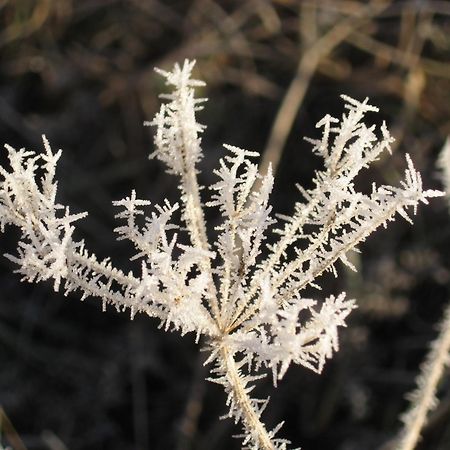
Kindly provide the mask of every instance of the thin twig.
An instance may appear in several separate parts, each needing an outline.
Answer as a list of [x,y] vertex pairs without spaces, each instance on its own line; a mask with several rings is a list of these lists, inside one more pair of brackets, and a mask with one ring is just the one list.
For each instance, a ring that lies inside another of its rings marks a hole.
[[5,412],[3,408],[0,405],[0,438],[3,434],[12,446],[14,450],[27,450],[25,445],[12,424]]
[[401,450],[413,450],[416,446],[425,423],[429,412],[437,406],[437,401],[435,395],[439,381],[450,359],[450,302],[445,308],[443,320],[440,325],[440,332],[437,339],[432,343],[430,352],[427,355],[424,362],[421,367],[421,371],[417,379],[417,390],[410,394],[411,402],[411,409],[402,417],[405,425],[400,434],[396,449]]
[[369,53],[376,54],[377,56],[395,64],[405,67],[412,67],[416,64],[419,64],[423,71],[430,75],[442,78],[450,78],[450,64],[434,60],[429,58],[421,57],[419,62],[417,62],[412,54],[410,57],[405,57],[405,52],[395,47],[381,42],[375,39],[364,32],[355,30],[352,34],[347,37],[347,41],[349,44]]

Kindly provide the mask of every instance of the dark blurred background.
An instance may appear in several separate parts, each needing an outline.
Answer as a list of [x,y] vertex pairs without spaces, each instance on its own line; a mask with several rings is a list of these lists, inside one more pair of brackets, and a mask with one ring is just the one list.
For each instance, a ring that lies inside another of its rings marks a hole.
[[[318,137],[314,124],[325,114],[342,115],[341,93],[362,100],[367,96],[382,112],[367,117],[379,126],[384,119],[397,139],[393,156],[386,156],[357,180],[363,190],[372,182],[397,184],[405,167],[404,153],[410,153],[428,188],[442,188],[435,161],[450,129],[450,1],[265,0],[231,1],[75,0],[0,0],[0,133],[3,142],[38,151],[42,150],[41,134],[45,133],[54,147],[65,151],[58,167],[59,201],[75,212],[88,211],[90,217],[78,223],[78,234],[99,257],[111,256],[116,265],[129,270],[132,248],[116,240],[112,229],[117,225],[111,203],[136,189],[139,196],[159,204],[166,196],[171,202],[178,200],[177,179],[165,174],[162,165],[147,158],[152,149],[152,130],[142,125],[156,113],[163,84],[152,68],[168,68],[185,58],[196,58],[195,76],[208,82],[200,94],[211,99],[198,117],[206,126],[200,181],[205,186],[215,181],[212,170],[223,153],[222,142],[261,152],[263,161],[274,160],[278,174],[272,198],[275,211],[288,213],[299,196],[294,183],[310,186],[313,173],[321,164],[302,137]],[[79,300],[53,293],[52,284],[22,284],[9,261],[1,258],[0,357],[0,443],[18,450],[49,449],[227,450],[240,448],[240,440],[231,437],[241,431],[229,420],[217,419],[227,412],[221,388],[203,380],[208,373],[193,337],[160,331],[155,320],[140,316],[133,321],[109,308],[104,314],[97,299]],[[385,450],[401,426],[399,417],[406,407],[405,394],[413,388],[416,375],[449,297],[449,215],[445,200],[437,199],[419,210],[413,227],[400,219],[372,235],[361,248],[357,275],[340,268],[340,278],[322,277],[323,292],[314,292],[316,298],[345,289],[360,305],[341,334],[341,349],[320,376],[293,366],[275,391],[269,379],[259,385],[258,395],[272,395],[265,417],[269,426],[287,420],[280,434],[307,450]],[[450,389],[448,376],[439,385],[440,402],[424,432],[420,450],[448,450],[450,446]],[[2,250],[13,252],[17,243],[15,230],[1,236]],[[207,211],[210,226],[217,224],[217,212]]]

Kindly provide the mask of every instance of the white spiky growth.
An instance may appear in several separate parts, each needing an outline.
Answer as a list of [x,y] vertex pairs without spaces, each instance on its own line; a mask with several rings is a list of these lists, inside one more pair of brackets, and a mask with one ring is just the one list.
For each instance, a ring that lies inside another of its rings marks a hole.
[[[201,135],[204,128],[195,117],[206,99],[195,99],[195,89],[204,84],[191,78],[194,62],[187,61],[181,66],[176,64],[172,71],[159,71],[173,91],[163,97],[166,101],[150,124],[155,128],[155,157],[167,166],[167,171],[178,177],[181,195],[177,203],[166,201],[154,209],[140,227],[135,220],[151,202],[138,199],[135,190],[128,197],[113,204],[121,210],[116,217],[124,223],[115,229],[120,239],[128,239],[136,249],[135,259],[141,260],[141,273],[123,273],[108,260],[100,261],[85,248],[85,243],[73,240],[74,222],[85,214],[71,215],[68,209],[56,203],[55,170],[61,151],[54,154],[44,136],[45,153],[39,154],[7,147],[11,169],[0,168],[0,226],[15,225],[22,233],[18,246],[18,255],[8,257],[17,264],[17,270],[27,282],[53,279],[55,290],[78,291],[83,296],[99,297],[105,306],[112,303],[118,310],[129,308],[132,316],[140,312],[158,318],[165,328],[204,337],[213,367],[210,379],[222,385],[228,396],[229,415],[243,426],[244,446],[251,449],[286,449],[289,442],[276,436],[279,426],[268,431],[260,417],[269,400],[253,399],[250,394],[255,382],[266,370],[272,373],[274,383],[281,379],[292,362],[320,373],[326,361],[338,348],[338,331],[356,304],[342,293],[319,301],[303,297],[304,287],[317,285],[318,277],[325,271],[336,272],[335,265],[338,260],[353,268],[346,255],[381,225],[385,225],[398,214],[410,221],[407,211],[442,193],[423,190],[420,176],[408,155],[405,176],[399,187],[374,185],[371,194],[358,193],[353,181],[356,175],[389,148],[392,139],[385,125],[381,125],[381,137],[377,137],[375,126],[366,126],[363,121],[367,112],[378,111],[365,100],[360,102],[343,95],[346,111],[339,120],[327,115],[316,126],[323,131],[320,139],[312,140],[313,150],[324,159],[324,170],[316,173],[312,190],[299,189],[305,200],[296,202],[292,216],[282,216],[276,226],[268,199],[274,182],[272,171],[260,175],[254,159],[258,154],[228,144],[216,172],[217,182],[210,187],[210,199],[205,205],[219,209],[222,218],[216,242],[208,242],[203,208],[197,176],[197,163],[202,158]],[[278,236],[273,245],[265,245],[266,232],[273,227]],[[179,227],[172,223],[172,216],[177,209],[181,209],[183,225]],[[181,245],[177,236],[186,229],[190,244]],[[43,178],[37,179],[37,169],[45,171]],[[289,260],[287,254],[297,255]]]

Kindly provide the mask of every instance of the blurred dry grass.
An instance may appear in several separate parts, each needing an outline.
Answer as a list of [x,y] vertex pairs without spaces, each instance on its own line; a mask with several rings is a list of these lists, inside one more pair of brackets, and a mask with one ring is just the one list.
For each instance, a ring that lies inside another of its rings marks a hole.
[[[157,164],[146,159],[151,147],[151,134],[141,123],[155,114],[162,86],[152,67],[170,67],[177,59],[196,58],[198,77],[209,83],[204,93],[211,99],[200,120],[208,126],[201,182],[206,185],[212,181],[211,169],[221,154],[220,144],[226,142],[263,152],[262,166],[270,160],[277,166],[279,180],[272,199],[278,212],[290,208],[297,197],[294,182],[307,183],[318,163],[300,137],[315,135],[314,123],[326,113],[341,114],[339,94],[372,98],[397,138],[395,155],[380,162],[360,184],[367,186],[372,179],[394,183],[404,166],[404,151],[412,154],[428,188],[440,184],[434,168],[436,156],[450,129],[450,3],[445,1],[267,0],[232,1],[72,0],[0,0],[0,128],[3,141],[19,147],[40,148],[40,133],[46,133],[53,145],[65,149],[59,172],[61,201],[90,213],[80,232],[100,255],[111,255],[126,268],[127,247],[113,241],[112,201],[133,188],[156,203],[164,197],[177,198],[176,180],[165,175]],[[27,449],[238,449],[240,441],[231,439],[233,425],[216,419],[224,412],[222,392],[204,381],[204,371],[195,345],[189,340],[158,332],[153,321],[140,317],[132,323],[111,311],[102,315],[96,302],[63,301],[46,286],[21,286],[6,260],[2,260],[2,304],[0,311],[0,401]],[[360,300],[360,308],[343,339],[341,352],[321,378],[294,368],[274,394],[268,422],[286,418],[285,435],[309,449],[377,449],[399,428],[398,416],[405,406],[403,394],[411,389],[416,370],[449,293],[449,224],[444,202],[422,209],[413,228],[400,223],[378,233],[363,247],[359,274],[325,281],[325,289],[343,288]],[[421,449],[442,450],[450,448],[450,405],[448,382],[442,383],[442,402],[427,428]],[[15,245],[2,237],[3,247]],[[211,211],[210,223],[217,219]]]

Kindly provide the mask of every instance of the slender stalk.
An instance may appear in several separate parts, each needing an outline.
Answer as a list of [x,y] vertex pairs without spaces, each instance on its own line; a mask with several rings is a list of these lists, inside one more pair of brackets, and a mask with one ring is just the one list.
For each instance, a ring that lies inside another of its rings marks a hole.
[[421,368],[421,372],[417,379],[418,389],[412,393],[412,401],[411,409],[404,415],[403,420],[405,425],[400,435],[396,449],[399,450],[413,450],[416,446],[423,428],[426,422],[428,413],[436,406],[437,402],[435,395],[438,383],[441,378],[444,371],[445,367],[449,365],[450,357],[450,302],[446,307],[443,320],[440,325],[440,332],[436,340],[432,343],[431,348],[424,361]]
[[[187,151],[190,141],[186,138],[190,132],[183,127],[183,121],[181,120],[182,127],[180,132],[182,141],[183,173],[181,175],[182,188],[184,199],[184,213],[187,226],[193,245],[206,251],[209,250],[209,244],[207,236],[205,219],[201,202],[200,189],[197,178],[195,164],[189,162],[187,155]],[[213,314],[212,317],[217,323],[218,327],[221,328],[221,317],[215,285],[211,275],[212,271],[210,260],[204,262],[203,269],[206,273],[210,275],[211,281],[209,284],[210,288],[210,297],[208,300]],[[181,97],[178,103],[183,104]],[[194,110],[190,113],[194,114]]]
[[260,420],[258,415],[253,406],[250,398],[247,393],[248,389],[243,381],[235,360],[231,351],[225,346],[223,346],[220,354],[224,369],[228,382],[228,386],[231,391],[231,395],[234,402],[241,415],[240,419],[248,433],[251,433],[252,439],[259,450],[275,450],[276,448],[271,439],[264,425]]

